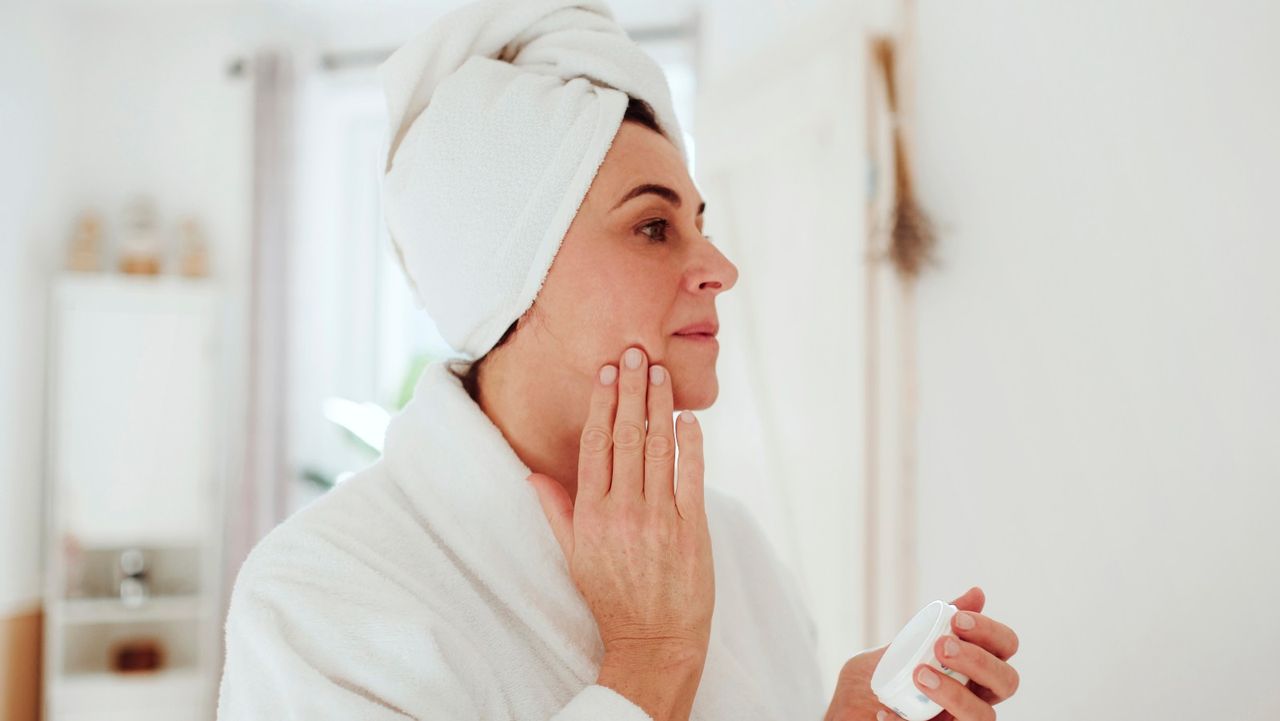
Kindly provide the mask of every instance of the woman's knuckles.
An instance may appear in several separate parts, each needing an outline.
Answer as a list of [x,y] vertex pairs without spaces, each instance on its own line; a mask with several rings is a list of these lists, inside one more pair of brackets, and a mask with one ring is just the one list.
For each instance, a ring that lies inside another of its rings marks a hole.
[[612,446],[613,440],[611,432],[604,428],[597,426],[585,426],[580,439],[580,443],[582,447],[591,453],[596,454],[603,454],[608,452]]
[[634,421],[624,420],[619,420],[614,430],[613,437],[613,444],[619,451],[632,451],[639,450],[644,442],[644,430],[642,426]]
[[674,459],[674,446],[671,439],[663,434],[650,434],[646,440],[646,456],[649,460],[659,462],[666,462]]

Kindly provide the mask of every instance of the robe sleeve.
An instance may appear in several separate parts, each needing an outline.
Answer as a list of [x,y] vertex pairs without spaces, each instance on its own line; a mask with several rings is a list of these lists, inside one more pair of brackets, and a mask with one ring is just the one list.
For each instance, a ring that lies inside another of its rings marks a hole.
[[550,721],[653,721],[652,717],[637,705],[611,688],[597,684],[592,684],[583,689],[558,713]]
[[[304,570],[306,564],[288,563],[260,552],[246,561],[235,581],[225,627],[225,657],[217,708],[217,721],[359,719],[366,721],[400,721],[422,718],[434,721],[487,721],[504,702],[480,668],[479,659],[463,651],[460,639],[444,624],[436,623],[387,580],[353,564],[340,589],[321,582]],[[654,721],[643,709],[611,688],[593,683],[584,687],[546,721]]]

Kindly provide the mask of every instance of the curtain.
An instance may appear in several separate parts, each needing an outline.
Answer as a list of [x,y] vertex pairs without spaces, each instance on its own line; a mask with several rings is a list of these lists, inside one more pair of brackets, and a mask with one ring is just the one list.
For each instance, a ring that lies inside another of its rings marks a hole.
[[251,62],[253,137],[252,232],[249,266],[247,403],[238,441],[243,447],[242,472],[230,474],[227,502],[228,535],[226,545],[227,594],[244,558],[256,542],[284,518],[291,475],[286,445],[287,323],[290,237],[293,229],[292,205],[295,80],[290,56],[280,51],[266,50],[257,52]]

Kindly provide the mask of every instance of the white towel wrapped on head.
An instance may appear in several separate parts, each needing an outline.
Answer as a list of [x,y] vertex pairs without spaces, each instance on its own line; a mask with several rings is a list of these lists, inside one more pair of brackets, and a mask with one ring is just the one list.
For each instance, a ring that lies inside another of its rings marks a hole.
[[478,358],[494,346],[505,330],[532,305],[555,255],[621,123],[630,95],[652,106],[659,126],[688,162],[668,86],[660,67],[616,24],[608,7],[598,0],[481,0],[456,9],[398,50],[379,67],[390,118],[390,142],[384,169],[383,206],[392,239],[416,295],[452,347],[468,360]]

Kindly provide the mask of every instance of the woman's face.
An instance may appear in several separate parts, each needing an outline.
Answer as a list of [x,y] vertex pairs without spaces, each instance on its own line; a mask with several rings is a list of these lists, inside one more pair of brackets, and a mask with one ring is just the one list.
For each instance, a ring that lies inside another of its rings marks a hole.
[[[719,392],[715,368],[720,343],[712,336],[689,337],[676,334],[687,326],[707,322],[718,328],[715,297],[735,284],[739,271],[702,233],[704,204],[676,149],[664,136],[638,123],[624,121],[562,243],[527,320],[522,320],[520,344],[545,362],[566,365],[565,370],[591,378],[605,363],[618,363],[623,350],[634,345],[644,349],[651,365],[662,365],[670,372],[676,409],[702,409],[711,406]],[[658,187],[658,192],[644,192],[643,186]]]

